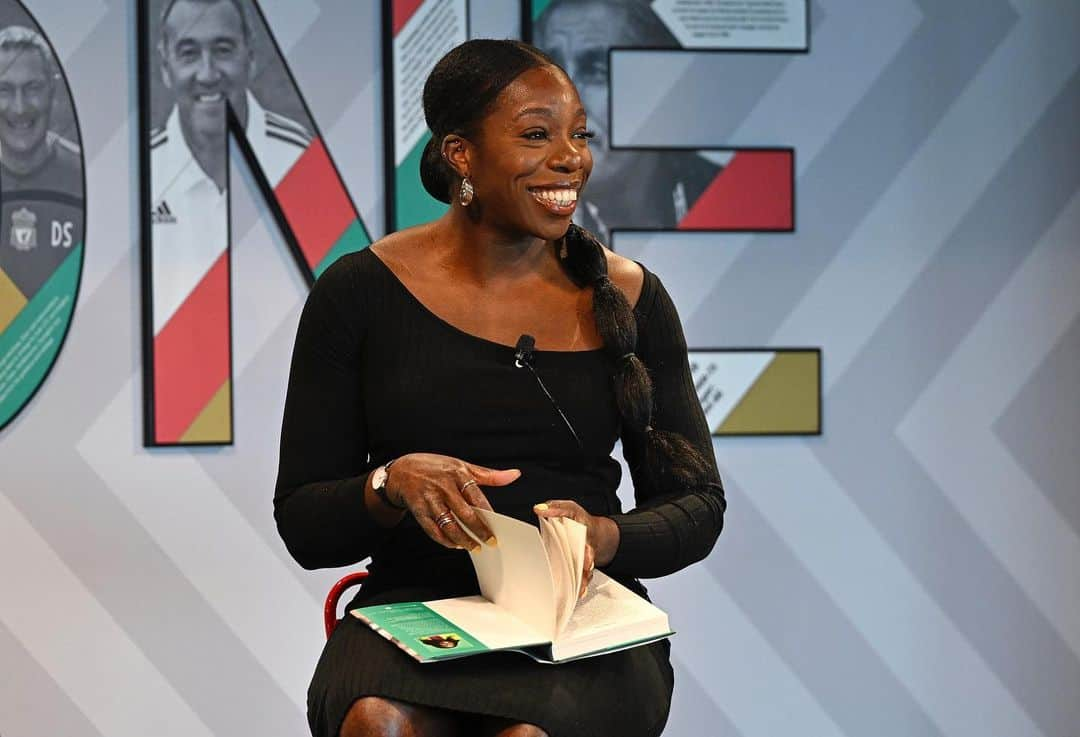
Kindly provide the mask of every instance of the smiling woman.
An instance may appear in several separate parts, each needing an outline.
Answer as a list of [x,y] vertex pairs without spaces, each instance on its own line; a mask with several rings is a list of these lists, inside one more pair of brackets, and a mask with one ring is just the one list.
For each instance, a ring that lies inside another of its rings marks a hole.
[[[488,544],[498,544],[472,507],[485,507],[536,524],[538,516],[569,516],[587,527],[584,578],[596,566],[644,596],[637,578],[665,575],[707,556],[721,529],[725,504],[708,432],[690,377],[684,338],[671,301],[656,276],[608,250],[570,220],[592,171],[588,123],[579,95],[564,71],[536,48],[514,41],[473,40],[453,49],[435,66],[424,88],[423,107],[432,136],[421,160],[421,178],[428,192],[452,206],[439,220],[393,234],[364,251],[341,258],[314,284],[298,329],[283,425],[274,514],[291,554],[306,568],[347,565],[370,556],[369,577],[352,606],[477,594],[477,582],[465,550],[478,545],[463,527]],[[329,639],[309,689],[309,717],[313,735],[453,735],[658,736],[666,721],[673,683],[666,641],[552,667],[506,653],[421,667],[352,616],[346,618]],[[620,437],[632,472],[638,508],[624,514],[616,494],[621,469],[610,453]],[[535,339],[527,372],[514,348]]]

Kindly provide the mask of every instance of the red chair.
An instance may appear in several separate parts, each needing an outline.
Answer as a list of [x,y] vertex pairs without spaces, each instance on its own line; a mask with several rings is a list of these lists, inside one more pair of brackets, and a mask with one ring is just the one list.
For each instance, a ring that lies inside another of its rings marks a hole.
[[327,640],[331,635],[339,621],[337,614],[338,603],[345,591],[354,586],[359,586],[368,575],[367,571],[359,571],[348,574],[335,583],[328,593],[324,606],[324,624]]

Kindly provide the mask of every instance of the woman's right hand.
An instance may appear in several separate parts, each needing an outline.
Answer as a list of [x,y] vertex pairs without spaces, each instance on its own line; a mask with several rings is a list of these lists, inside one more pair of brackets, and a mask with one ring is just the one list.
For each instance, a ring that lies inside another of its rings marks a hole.
[[406,507],[424,530],[435,542],[449,548],[473,550],[480,546],[460,527],[462,523],[479,539],[490,545],[498,544],[495,537],[481,518],[471,507],[493,510],[480,487],[506,486],[522,475],[518,469],[497,470],[466,462],[449,456],[427,453],[412,453],[397,458],[389,471],[385,486],[387,494],[393,503]]

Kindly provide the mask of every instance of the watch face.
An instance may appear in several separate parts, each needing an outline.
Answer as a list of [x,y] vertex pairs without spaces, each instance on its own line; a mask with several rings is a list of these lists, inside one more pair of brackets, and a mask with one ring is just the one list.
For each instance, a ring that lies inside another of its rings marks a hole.
[[387,476],[387,472],[385,466],[380,466],[373,472],[372,481],[372,485],[373,489],[382,489],[386,482]]

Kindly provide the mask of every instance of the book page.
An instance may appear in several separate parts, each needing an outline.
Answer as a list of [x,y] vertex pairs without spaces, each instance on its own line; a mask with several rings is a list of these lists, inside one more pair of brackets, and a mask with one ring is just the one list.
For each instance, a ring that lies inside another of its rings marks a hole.
[[595,571],[584,599],[579,601],[569,623],[553,645],[553,654],[558,661],[594,651],[608,650],[630,643],[671,634],[668,619],[662,610],[599,571]]
[[541,518],[542,526],[542,535],[552,539],[548,543],[550,548],[558,551],[559,561],[552,560],[552,570],[561,569],[560,582],[562,586],[561,605],[557,610],[556,637],[563,630],[570,619],[577,604],[583,578],[584,553],[587,531],[584,525],[568,518]]
[[575,586],[573,590],[576,603],[584,577],[585,549],[587,538],[587,530],[586,526],[574,520],[564,519],[564,529],[569,550],[572,554],[571,563],[574,573]]
[[547,555],[537,527],[510,517],[474,507],[497,538],[497,546],[481,545],[477,550],[468,552],[475,568],[483,597],[498,605],[549,639],[554,639],[556,620],[556,599]]
[[547,553],[555,598],[556,622],[555,628],[556,634],[563,627],[575,603],[573,596],[569,594],[571,583],[567,581],[568,567],[566,563],[566,555],[558,535],[555,530],[554,520],[540,517],[540,527],[541,537]]
[[491,649],[515,648],[548,643],[549,639],[541,632],[523,622],[498,605],[480,596],[469,596],[425,602],[428,608],[467,633],[482,633],[483,645]]

